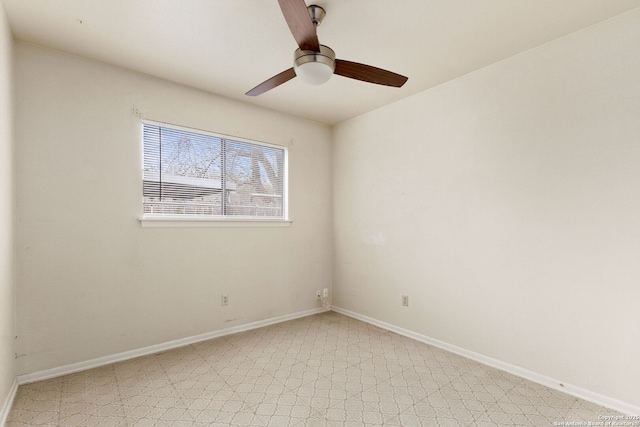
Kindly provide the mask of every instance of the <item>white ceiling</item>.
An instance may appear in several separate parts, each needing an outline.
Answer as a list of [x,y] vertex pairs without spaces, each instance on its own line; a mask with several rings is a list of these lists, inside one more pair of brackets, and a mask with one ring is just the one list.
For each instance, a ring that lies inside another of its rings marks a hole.
[[327,16],[318,30],[320,42],[333,48],[337,57],[383,68],[410,77],[404,87],[399,89],[369,84],[336,76],[323,86],[307,86],[297,78],[256,98],[244,96],[245,92],[270,77],[292,66],[293,53],[297,46],[286,24],[276,0],[1,0],[15,38],[152,75],[207,91],[324,123],[333,124],[374,109],[640,6],[640,0],[318,0],[314,2],[326,9]]

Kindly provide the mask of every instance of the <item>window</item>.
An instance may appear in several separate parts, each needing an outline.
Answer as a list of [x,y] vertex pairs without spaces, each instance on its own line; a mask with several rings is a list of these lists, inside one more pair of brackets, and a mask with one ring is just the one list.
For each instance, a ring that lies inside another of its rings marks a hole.
[[143,124],[143,219],[190,219],[209,220],[213,219],[286,220],[286,181],[287,153],[285,148],[245,140],[241,140],[211,133],[146,121]]

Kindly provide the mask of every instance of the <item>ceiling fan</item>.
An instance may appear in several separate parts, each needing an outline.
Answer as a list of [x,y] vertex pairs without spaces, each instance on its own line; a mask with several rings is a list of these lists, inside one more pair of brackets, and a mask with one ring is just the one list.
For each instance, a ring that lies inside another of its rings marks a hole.
[[407,77],[375,67],[359,63],[337,59],[333,50],[327,46],[319,44],[316,28],[321,22],[325,15],[325,11],[322,7],[315,5],[306,6],[304,0],[278,0],[281,9],[291,32],[299,47],[294,53],[294,66],[274,76],[255,87],[245,94],[249,96],[256,96],[266,92],[298,76],[308,83],[317,85],[326,82],[334,74],[371,83],[401,88],[408,79]]

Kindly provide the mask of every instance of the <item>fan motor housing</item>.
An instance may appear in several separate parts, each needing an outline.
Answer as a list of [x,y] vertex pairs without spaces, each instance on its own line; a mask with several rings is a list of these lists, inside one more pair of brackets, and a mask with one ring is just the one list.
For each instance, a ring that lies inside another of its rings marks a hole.
[[324,45],[320,45],[320,51],[318,52],[311,50],[303,50],[298,48],[294,53],[294,66],[299,66],[305,63],[312,62],[320,62],[325,64],[329,66],[333,69],[335,69],[335,52],[329,47]]

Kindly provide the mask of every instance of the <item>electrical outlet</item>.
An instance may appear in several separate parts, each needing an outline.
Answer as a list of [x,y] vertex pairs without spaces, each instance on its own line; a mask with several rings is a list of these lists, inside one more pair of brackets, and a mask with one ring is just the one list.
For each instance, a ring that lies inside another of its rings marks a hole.
[[229,296],[228,294],[225,294],[221,295],[221,305],[223,306],[227,306],[229,303]]
[[321,292],[322,291],[318,290],[316,292],[316,300],[320,300],[321,298]]
[[408,306],[409,304],[409,297],[406,295],[402,295],[402,306]]
[[328,288],[324,288],[323,291],[323,296],[324,298],[328,298],[329,292]]

